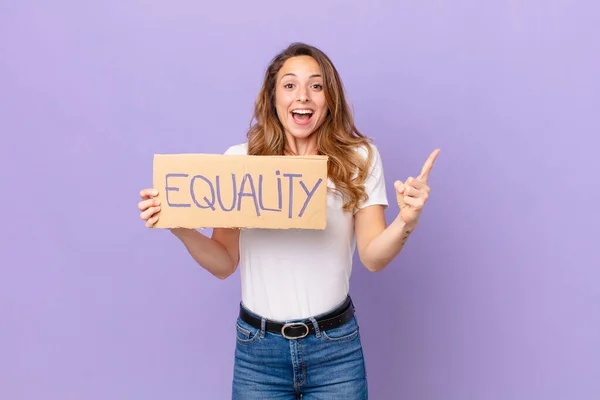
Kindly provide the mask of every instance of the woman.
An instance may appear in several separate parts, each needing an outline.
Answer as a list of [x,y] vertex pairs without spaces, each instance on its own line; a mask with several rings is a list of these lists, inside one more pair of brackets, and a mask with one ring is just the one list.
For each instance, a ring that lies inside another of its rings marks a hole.
[[[255,105],[254,122],[247,135],[247,142],[229,148],[225,154],[261,155],[328,155],[327,229],[323,230],[214,229],[211,238],[193,229],[172,229],[173,234],[182,241],[191,255],[201,266],[220,279],[228,278],[241,265],[242,300],[236,325],[237,339],[234,364],[233,399],[364,399],[368,398],[366,373],[357,322],[349,292],[353,253],[357,247],[361,262],[370,271],[380,271],[399,253],[418,223],[419,216],[430,192],[427,179],[439,150],[433,152],[418,177],[395,182],[400,213],[387,228],[384,211],[388,204],[381,158],[376,147],[356,129],[346,101],[338,72],[328,57],[315,47],[296,42],[272,59]],[[147,227],[152,227],[159,218],[160,204],[153,198],[157,191],[149,189],[141,191],[140,211]]]

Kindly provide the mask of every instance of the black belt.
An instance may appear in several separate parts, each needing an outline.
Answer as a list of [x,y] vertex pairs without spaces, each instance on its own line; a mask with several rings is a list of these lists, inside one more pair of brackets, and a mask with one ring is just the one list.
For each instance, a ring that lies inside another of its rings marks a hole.
[[[299,339],[315,332],[314,325],[309,319],[299,321],[295,321],[288,323],[284,323],[268,320],[266,320],[265,329],[267,331],[283,335],[286,339]],[[335,309],[325,315],[319,317],[316,321],[320,331],[324,331],[338,327],[351,320],[354,315],[354,307],[351,298],[348,296],[344,303]],[[261,329],[261,319],[248,313],[244,307],[240,305],[240,319],[258,329]]]

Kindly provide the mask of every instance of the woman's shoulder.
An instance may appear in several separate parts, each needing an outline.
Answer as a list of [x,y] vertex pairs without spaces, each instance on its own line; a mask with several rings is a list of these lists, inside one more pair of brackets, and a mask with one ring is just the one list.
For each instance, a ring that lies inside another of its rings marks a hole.
[[242,143],[230,146],[225,152],[224,154],[227,155],[247,155],[247,152],[248,146],[247,142],[243,142],[245,143]]
[[369,156],[369,152],[371,155],[371,162],[376,161],[380,159],[380,153],[378,148],[372,141],[368,141],[354,147],[354,149],[362,158],[367,159]]

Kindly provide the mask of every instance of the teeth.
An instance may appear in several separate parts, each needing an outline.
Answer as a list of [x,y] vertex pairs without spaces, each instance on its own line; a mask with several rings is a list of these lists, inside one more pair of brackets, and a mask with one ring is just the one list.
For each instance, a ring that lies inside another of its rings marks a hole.
[[295,110],[293,111],[292,112],[292,113],[303,114],[310,114],[314,113],[310,110]]

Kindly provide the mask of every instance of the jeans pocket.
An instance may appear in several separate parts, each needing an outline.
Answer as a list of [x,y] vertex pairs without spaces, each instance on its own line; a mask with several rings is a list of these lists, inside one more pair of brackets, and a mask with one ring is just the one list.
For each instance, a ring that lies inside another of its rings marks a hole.
[[321,332],[323,339],[328,342],[344,342],[351,341],[355,339],[359,336],[359,327],[357,321],[354,316],[350,321],[338,327]]
[[258,340],[260,336],[260,329],[255,328],[242,320],[238,318],[236,322],[236,339],[238,343],[243,344],[249,344],[254,342]]

